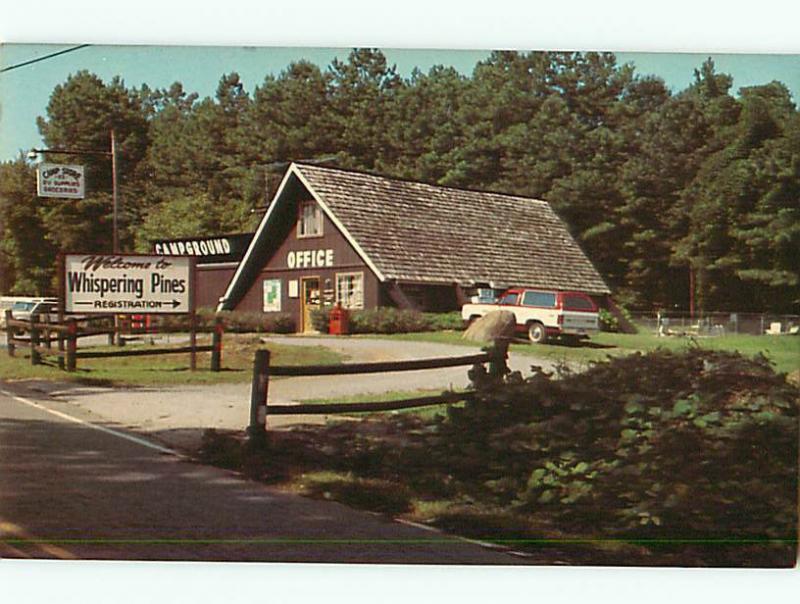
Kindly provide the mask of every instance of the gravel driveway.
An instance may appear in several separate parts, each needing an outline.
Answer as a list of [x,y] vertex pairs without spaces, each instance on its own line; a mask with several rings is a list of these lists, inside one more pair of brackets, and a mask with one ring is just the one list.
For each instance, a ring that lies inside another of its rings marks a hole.
[[[148,433],[153,437],[172,446],[183,448],[195,447],[203,430],[207,428],[240,430],[248,424],[250,385],[246,383],[164,387],[131,387],[121,388],[91,387],[42,381],[28,384],[34,389],[75,405],[113,424]],[[469,384],[466,366],[431,370],[360,375],[320,376],[274,379],[270,381],[269,397],[270,403],[285,403],[314,399],[407,390],[463,388]],[[384,361],[464,355],[480,351],[478,346],[473,347],[423,342],[333,337],[271,336],[264,341],[299,346],[324,346],[346,355],[351,362]],[[268,419],[271,429],[298,423],[324,423],[328,416],[275,416]],[[527,374],[534,363],[549,371],[553,363],[511,353],[509,367]]]

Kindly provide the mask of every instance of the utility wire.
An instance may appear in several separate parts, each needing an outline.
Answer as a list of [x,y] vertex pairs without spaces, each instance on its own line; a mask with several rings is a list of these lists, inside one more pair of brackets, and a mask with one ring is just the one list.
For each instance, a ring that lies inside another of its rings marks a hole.
[[0,69],[0,73],[6,72],[15,69],[42,61],[77,50],[90,46],[92,44],[83,44],[53,53],[27,61],[13,65]]

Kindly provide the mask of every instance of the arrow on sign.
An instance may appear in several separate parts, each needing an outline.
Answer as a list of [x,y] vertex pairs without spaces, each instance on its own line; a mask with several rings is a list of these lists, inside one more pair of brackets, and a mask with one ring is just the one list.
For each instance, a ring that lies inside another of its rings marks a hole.
[[[171,302],[153,301],[148,302],[153,305],[158,305],[159,307],[162,305],[170,305],[173,309],[181,305],[181,301],[174,299]],[[76,301],[73,305],[88,305],[92,306],[96,303],[93,301]]]

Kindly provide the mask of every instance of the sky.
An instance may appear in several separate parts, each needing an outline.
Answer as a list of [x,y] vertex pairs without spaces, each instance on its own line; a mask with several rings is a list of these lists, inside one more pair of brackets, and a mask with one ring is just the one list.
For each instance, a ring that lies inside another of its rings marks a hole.
[[[199,93],[201,97],[213,95],[220,78],[225,73],[237,70],[250,93],[269,74],[277,74],[291,62],[301,59],[310,60],[325,69],[334,58],[345,59],[349,48],[328,48],[98,45],[91,46],[0,74],[0,161],[10,160],[34,147],[43,147],[36,125],[36,117],[46,115],[46,105],[55,86],[65,81],[69,75],[83,69],[91,71],[106,81],[119,74],[128,86],[140,86],[145,83],[152,88],[167,87],[176,80],[182,82],[186,91]],[[695,53],[637,53],[617,52],[619,63],[632,62],[639,74],[653,74],[662,78],[673,91],[679,91],[691,83],[694,71],[709,55],[713,58],[719,71],[731,74],[734,79],[734,89],[779,80],[788,86],[796,103],[800,98],[800,55]],[[487,56],[487,50],[445,50],[383,49],[390,64],[395,64],[400,74],[407,77],[415,67],[427,72],[431,66],[438,64],[450,65],[465,74],[470,74],[476,63]],[[72,44],[9,44],[0,47],[0,69],[72,47]]]

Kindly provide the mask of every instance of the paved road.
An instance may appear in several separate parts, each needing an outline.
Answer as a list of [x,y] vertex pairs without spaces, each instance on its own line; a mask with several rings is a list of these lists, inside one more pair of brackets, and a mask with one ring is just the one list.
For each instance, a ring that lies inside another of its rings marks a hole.
[[232,473],[191,463],[107,424],[91,424],[92,418],[86,412],[59,401],[18,397],[4,385],[0,386],[0,556],[9,557],[151,560],[209,560],[476,564],[521,564],[521,559],[465,541],[396,522],[331,502],[317,501],[280,492],[269,487],[241,479]]

